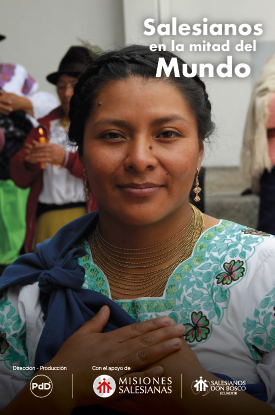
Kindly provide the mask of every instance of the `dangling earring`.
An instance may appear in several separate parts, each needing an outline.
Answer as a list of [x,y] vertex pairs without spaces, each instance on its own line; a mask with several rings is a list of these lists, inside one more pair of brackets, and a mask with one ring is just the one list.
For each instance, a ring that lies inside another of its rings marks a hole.
[[86,173],[86,169],[84,167],[84,178],[85,176],[84,183],[84,187],[85,197],[85,201],[87,202],[91,200],[89,188],[88,178]]
[[195,202],[199,202],[201,199],[198,194],[201,192],[201,188],[199,186],[199,182],[198,177],[199,173],[199,169],[197,167],[197,170],[195,178],[195,189],[194,187],[193,191],[196,195],[194,199]]

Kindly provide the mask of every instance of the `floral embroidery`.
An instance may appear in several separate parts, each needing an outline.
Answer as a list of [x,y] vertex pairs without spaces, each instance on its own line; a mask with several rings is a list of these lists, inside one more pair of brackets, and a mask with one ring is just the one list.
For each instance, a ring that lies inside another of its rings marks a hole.
[[15,71],[15,65],[11,64],[0,64],[0,87],[3,88],[6,83],[9,82],[14,75]]
[[166,291],[167,295],[170,296],[174,295],[175,294],[177,290],[177,286],[175,285],[169,285]]
[[102,287],[104,284],[104,279],[102,277],[98,277],[97,279],[96,277],[95,283],[96,287]]
[[180,273],[174,273],[172,277],[172,280],[176,282],[180,282],[182,278],[182,274]]
[[[0,300],[0,361],[4,361],[4,363],[7,368],[12,370],[12,366],[16,364],[21,367],[25,367],[29,366],[28,354],[26,346],[26,324],[23,324],[15,308],[9,300],[6,292],[4,292]],[[19,370],[24,376],[29,377],[34,374],[28,372]]]
[[224,270],[225,268],[225,272],[220,273],[214,277],[218,280],[217,284],[223,283],[221,284],[225,285],[229,285],[234,281],[236,281],[244,275],[245,268],[241,266],[245,263],[242,261],[237,261],[233,260],[229,263],[224,263],[223,266]]
[[9,345],[6,339],[6,333],[1,334],[1,329],[0,332],[0,354],[4,354],[9,347]]
[[129,313],[130,311],[130,304],[125,302],[121,302],[120,305],[123,310]]
[[94,268],[92,268],[89,272],[89,276],[93,278],[97,276],[99,273],[98,269]]
[[244,340],[248,347],[254,359],[257,360],[262,357],[260,351],[264,352],[270,352],[274,348],[275,344],[275,320],[273,312],[274,308],[275,296],[275,288],[273,288],[262,300],[259,304],[259,306],[254,309],[254,319],[247,317],[245,322],[242,324],[245,329],[245,335]]
[[215,236],[214,232],[208,231],[210,232],[206,232],[203,237],[204,240],[211,241],[214,237]]
[[268,236],[268,237],[271,235],[265,232],[259,231],[258,231],[252,228],[247,228],[249,229],[245,229],[241,231],[245,234],[247,234],[261,236]]
[[194,312],[192,312],[191,316],[191,320],[193,324],[189,323],[185,323],[186,333],[185,331],[184,337],[191,343],[195,341],[200,342],[203,340],[205,340],[208,336],[210,332],[209,326],[209,322],[208,318],[199,311],[198,313]]
[[[247,262],[254,253],[257,246],[264,241],[261,235],[255,236],[245,235],[241,230],[245,228],[235,223],[222,220],[219,225],[212,228],[201,236],[195,248],[195,253],[189,259],[178,266],[174,271],[169,279],[163,296],[159,298],[143,298],[117,301],[115,302],[131,315],[137,321],[144,321],[162,315],[170,315],[175,321],[189,325],[187,334],[192,341],[189,347],[196,347],[198,343],[202,343],[208,340],[212,334],[212,325],[218,325],[222,323],[224,313],[230,303],[231,287],[242,281],[246,274]],[[86,257],[79,258],[80,265],[89,263],[90,267],[87,267],[83,288],[88,288],[102,293],[111,298],[108,282],[102,271],[91,262],[89,247],[86,243],[86,250],[89,255],[89,261],[83,261]],[[199,330],[193,330],[197,318],[199,325]],[[100,287],[95,283],[104,279],[104,285]]]
[[203,260],[204,259],[202,255],[198,255],[194,257],[193,260],[193,264],[195,265],[199,265]]
[[22,88],[22,92],[24,95],[28,95],[30,92],[33,86],[36,82],[34,78],[28,74],[28,76],[25,80],[24,84]]
[[152,302],[150,300],[146,300],[144,304],[144,308],[146,312],[151,312],[153,308],[152,306]]
[[182,273],[183,272],[189,272],[192,268],[192,263],[188,262],[184,264],[181,266]]
[[215,228],[216,231],[220,233],[224,231],[225,229],[225,224],[221,224],[223,225],[217,225]]
[[161,312],[163,309],[163,304],[161,300],[157,300],[156,302],[155,300],[154,307],[154,311],[157,312]]
[[175,305],[175,301],[172,299],[170,299],[166,301],[164,305],[165,305],[166,310],[171,310]]
[[134,314],[138,314],[141,310],[142,306],[140,302],[138,301],[135,302],[135,300],[131,305],[131,313]]
[[196,247],[196,251],[199,252],[204,251],[207,247],[207,243],[203,242],[199,243]]

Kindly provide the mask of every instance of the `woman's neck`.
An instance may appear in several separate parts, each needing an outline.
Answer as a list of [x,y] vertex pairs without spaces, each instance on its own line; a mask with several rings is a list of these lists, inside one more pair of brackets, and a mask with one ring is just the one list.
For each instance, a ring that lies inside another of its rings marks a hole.
[[176,234],[187,225],[191,218],[192,214],[192,210],[188,202],[184,208],[172,213],[172,214],[157,222],[149,224],[132,225],[118,220],[112,217],[106,212],[99,207],[99,229],[102,236],[105,240],[111,244],[121,248],[144,248],[158,244],[170,238]]

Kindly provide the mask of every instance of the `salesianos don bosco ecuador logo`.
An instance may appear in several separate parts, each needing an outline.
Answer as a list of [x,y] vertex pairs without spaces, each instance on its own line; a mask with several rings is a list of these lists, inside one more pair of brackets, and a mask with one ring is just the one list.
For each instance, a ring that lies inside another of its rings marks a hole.
[[116,389],[116,385],[115,380],[110,376],[106,375],[102,375],[97,377],[94,381],[93,386],[94,392],[99,396],[103,398],[109,397],[110,396],[114,393]]
[[193,382],[191,386],[192,390],[194,394],[202,393],[202,397],[203,396],[207,395],[210,391],[210,382],[206,380],[203,380],[201,376],[200,379]]

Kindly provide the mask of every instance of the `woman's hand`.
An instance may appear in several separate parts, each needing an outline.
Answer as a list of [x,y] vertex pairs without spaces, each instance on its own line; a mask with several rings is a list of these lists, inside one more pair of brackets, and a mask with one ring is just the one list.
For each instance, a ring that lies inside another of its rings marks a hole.
[[[168,355],[180,349],[181,345],[180,338],[184,332],[184,326],[180,324],[174,324],[173,320],[167,317],[163,317],[128,326],[106,333],[101,333],[109,318],[109,308],[105,305],[93,319],[85,324],[65,342],[58,353],[48,364],[54,366],[61,365],[69,367],[67,373],[72,373],[74,376],[74,406],[91,405],[97,403],[103,403],[101,398],[96,395],[92,392],[93,381],[101,372],[93,371],[92,366],[102,367],[106,366],[111,367],[115,366],[120,367],[130,367],[132,372],[145,368]],[[129,371],[124,370],[117,372],[109,372],[117,381],[119,377],[129,373]],[[67,387],[71,387],[71,377],[69,377]]]
[[[191,387],[192,382],[207,373],[202,367],[195,354],[182,337],[181,339],[182,347],[176,352],[165,357],[157,362],[156,364],[162,367],[164,371],[163,375],[165,379],[164,385],[167,385],[167,377],[171,378],[172,383],[170,385],[172,393],[151,394],[131,394],[126,396],[122,396],[118,399],[114,401],[103,402],[104,406],[133,415],[152,413],[156,413],[165,415],[169,413],[177,414],[181,415],[186,413],[189,408],[189,401],[198,398],[192,394]],[[181,386],[184,392],[182,396]],[[147,368],[147,370],[153,367],[154,365]],[[155,385],[151,384],[152,388]]]
[[0,113],[7,115],[12,111],[21,110],[33,116],[33,107],[31,102],[28,98],[22,97],[19,96],[13,93],[9,93],[2,90],[0,92]]
[[24,161],[28,162],[32,164],[41,163],[49,163],[55,165],[63,165],[65,160],[66,154],[66,150],[62,147],[56,144],[47,143],[41,144],[33,139],[33,142],[24,145],[23,150],[25,156]]
[[[163,372],[162,368],[149,368],[144,372],[132,373],[149,366],[181,348],[181,339],[184,332],[184,326],[180,324],[175,324],[173,320],[168,317],[162,317],[128,326],[106,333],[101,333],[109,318],[110,310],[105,305],[96,316],[84,325],[66,340],[56,355],[46,366],[67,366],[67,371],[59,371],[41,370],[35,374],[47,374],[53,382],[53,391],[45,400],[37,399],[30,393],[29,383],[1,413],[10,415],[17,414],[21,407],[27,407],[29,415],[56,413],[61,414],[71,414],[74,407],[91,405],[103,403],[103,399],[97,396],[93,390],[93,382],[102,372],[92,370],[92,366],[131,367],[131,374],[138,376],[160,376]],[[129,375],[129,371],[107,371],[106,374],[110,374],[116,380],[122,376]],[[118,399],[116,393],[107,399]],[[73,388],[73,400],[72,397],[72,374],[74,379]]]

